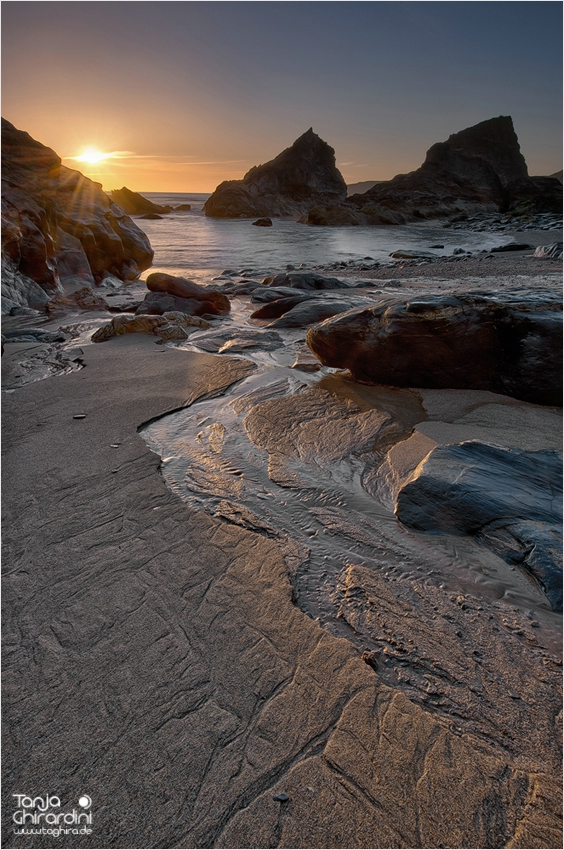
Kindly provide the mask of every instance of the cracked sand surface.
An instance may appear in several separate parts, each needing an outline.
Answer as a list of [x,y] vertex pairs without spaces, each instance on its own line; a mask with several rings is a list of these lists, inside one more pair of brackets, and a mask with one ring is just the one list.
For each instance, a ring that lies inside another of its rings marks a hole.
[[[559,783],[553,752],[518,755],[497,739],[451,728],[432,708],[412,701],[400,685],[386,685],[350,642],[332,636],[295,607],[283,553],[276,542],[188,509],[165,485],[158,471],[160,462],[136,432],[143,422],[224,388],[253,370],[248,361],[170,350],[134,334],[85,350],[83,370],[20,388],[4,401],[4,783],[4,793],[56,793],[70,801],[87,792],[93,799],[94,831],[79,846],[102,847],[561,847]],[[4,847],[51,847],[50,838],[13,837],[9,806],[5,808]],[[355,616],[352,577],[343,594],[343,608],[351,622]],[[286,803],[272,800],[279,792],[289,795]]]

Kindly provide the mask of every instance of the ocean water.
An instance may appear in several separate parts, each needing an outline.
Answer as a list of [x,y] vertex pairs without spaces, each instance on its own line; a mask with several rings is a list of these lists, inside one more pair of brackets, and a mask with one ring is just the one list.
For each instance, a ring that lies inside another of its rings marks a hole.
[[[170,213],[159,220],[135,219],[137,225],[147,233],[155,253],[154,264],[144,275],[160,270],[189,276],[202,282],[227,268],[238,270],[249,268],[267,271],[282,271],[288,265],[313,267],[339,261],[360,260],[368,258],[382,262],[389,261],[390,252],[402,249],[430,250],[439,255],[451,255],[456,247],[478,252],[512,240],[504,234],[450,231],[431,223],[400,226],[332,227],[311,227],[294,221],[273,219],[273,227],[254,227],[251,219],[215,219],[204,216],[203,205],[209,194],[155,193],[142,193],[154,203],[176,205],[191,203],[191,211]],[[444,245],[444,249],[431,249],[436,244]]]

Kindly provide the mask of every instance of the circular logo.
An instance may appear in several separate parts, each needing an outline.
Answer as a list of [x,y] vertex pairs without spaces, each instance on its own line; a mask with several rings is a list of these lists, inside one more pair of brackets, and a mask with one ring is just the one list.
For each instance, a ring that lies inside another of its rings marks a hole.
[[79,798],[78,803],[81,807],[87,809],[91,807],[92,803],[91,799],[88,795],[84,795]]

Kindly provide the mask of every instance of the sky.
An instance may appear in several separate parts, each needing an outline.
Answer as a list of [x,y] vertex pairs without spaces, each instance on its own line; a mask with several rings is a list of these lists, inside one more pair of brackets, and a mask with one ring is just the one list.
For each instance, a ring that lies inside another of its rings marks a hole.
[[[419,167],[429,146],[475,123],[500,115],[511,115],[531,175],[550,174],[562,168],[562,4],[558,2],[227,2],[32,2],[4,0],[2,10],[2,116],[60,154],[65,164],[102,183],[106,191],[125,186],[139,192],[211,192],[224,179],[240,179],[251,166],[269,161],[310,127],[336,150],[337,164],[348,183],[366,180],[384,180]],[[110,155],[94,163],[98,154]]]

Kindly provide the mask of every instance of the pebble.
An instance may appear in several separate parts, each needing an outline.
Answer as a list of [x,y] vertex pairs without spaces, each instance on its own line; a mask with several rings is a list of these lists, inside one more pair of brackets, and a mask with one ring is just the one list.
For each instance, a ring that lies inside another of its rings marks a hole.
[[77,415],[73,415],[73,419],[79,420],[82,419],[86,418],[86,414],[75,414]]
[[289,799],[288,795],[284,793],[282,793],[273,797],[273,800],[279,802],[284,803],[282,802],[287,802]]

